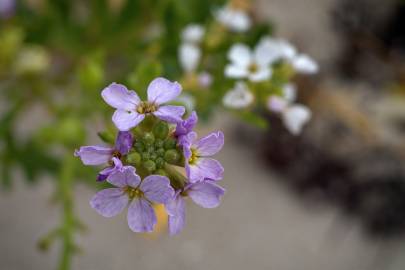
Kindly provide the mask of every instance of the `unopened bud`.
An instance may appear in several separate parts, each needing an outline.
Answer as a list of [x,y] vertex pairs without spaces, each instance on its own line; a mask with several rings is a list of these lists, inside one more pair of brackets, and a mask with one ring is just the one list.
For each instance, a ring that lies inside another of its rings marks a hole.
[[143,166],[147,171],[152,172],[156,170],[156,166],[155,162],[152,161],[152,160],[148,160],[144,162],[143,165]]
[[170,149],[165,152],[164,158],[167,162],[171,163],[175,163],[179,160],[180,156],[178,152],[174,149]]
[[167,123],[163,122],[164,121],[160,121],[154,125],[153,130],[153,134],[157,137],[155,138],[164,139],[168,136],[169,130]]
[[173,138],[169,138],[165,140],[164,147],[166,150],[170,149],[174,149],[176,146],[176,140]]
[[128,163],[132,164],[139,165],[142,159],[141,155],[137,152],[132,152],[129,154],[128,155],[126,159]]

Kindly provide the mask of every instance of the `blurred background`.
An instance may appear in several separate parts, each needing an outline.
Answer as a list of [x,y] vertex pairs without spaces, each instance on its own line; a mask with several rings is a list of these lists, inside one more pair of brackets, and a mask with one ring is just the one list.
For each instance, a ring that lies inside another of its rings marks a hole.
[[[211,11],[205,1],[158,1],[155,9],[145,1],[128,1],[132,6],[120,1],[93,1],[96,16],[86,17],[85,1],[75,1],[79,7],[67,13],[66,1],[53,1],[56,5],[46,5],[44,1],[34,0],[18,2],[14,9],[2,8],[14,1],[0,0],[0,9],[4,10],[0,24],[0,117],[1,185],[0,196],[0,269],[55,269],[68,236],[78,245],[73,249],[72,269],[245,269],[308,270],[335,269],[372,270],[404,270],[405,189],[405,2],[401,0],[263,0],[249,1],[249,11],[254,20],[266,26],[265,32],[291,41],[296,47],[312,56],[320,65],[320,73],[310,77],[297,76],[294,80],[299,89],[299,101],[311,108],[313,117],[299,136],[290,135],[279,119],[268,112],[260,115],[271,124],[266,130],[239,120],[222,108],[206,108],[205,101],[199,105],[206,119],[199,127],[199,133],[204,134],[219,128],[225,132],[226,142],[218,157],[225,169],[224,185],[227,191],[220,208],[205,210],[188,203],[187,228],[178,236],[168,237],[162,221],[156,233],[149,235],[134,234],[128,228],[124,215],[111,219],[103,218],[90,208],[88,201],[95,192],[94,170],[77,166],[72,172],[60,164],[70,164],[72,150],[85,143],[97,142],[97,132],[106,128],[105,121],[111,114],[99,97],[100,90],[112,80],[122,81],[142,87],[148,80],[142,74],[166,74],[174,79],[178,76],[175,41],[165,41],[163,48],[151,47],[147,37],[139,42],[127,32],[145,32],[153,36],[155,28],[148,23],[149,19],[165,20],[167,29],[161,40],[176,40],[170,33],[177,33],[187,22],[204,22]],[[54,241],[52,231],[74,214],[80,222],[72,234],[62,234],[63,241]],[[167,55],[163,69],[155,64],[154,59],[161,54]],[[121,15],[115,20],[103,13],[106,9]],[[213,1],[211,5],[223,5],[226,1]],[[137,59],[146,50],[150,57]],[[119,57],[108,57],[119,51]],[[217,97],[209,97],[208,102],[215,101]],[[72,186],[67,192],[65,184]]]

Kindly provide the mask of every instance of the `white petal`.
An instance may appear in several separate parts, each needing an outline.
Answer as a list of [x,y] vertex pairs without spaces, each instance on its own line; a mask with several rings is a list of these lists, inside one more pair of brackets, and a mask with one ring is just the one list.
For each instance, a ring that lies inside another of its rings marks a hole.
[[303,54],[301,54],[297,56],[292,60],[292,64],[296,71],[301,73],[308,74],[312,74],[317,73],[319,68],[317,63],[311,58],[307,55]]
[[225,94],[223,101],[224,106],[231,108],[238,109],[244,108],[248,106],[253,102],[254,98],[253,94],[248,90],[246,84],[242,82],[238,82],[235,87],[235,88]]
[[256,73],[251,73],[249,76],[250,81],[256,82],[265,81],[270,79],[272,74],[272,69],[271,71],[270,67],[259,67],[259,68]]
[[229,78],[244,78],[248,76],[249,72],[247,68],[247,66],[243,66],[232,64],[230,64],[225,67],[225,76]]
[[297,94],[297,90],[295,85],[291,83],[287,83],[289,84],[284,85],[283,90],[283,96],[285,99],[286,100],[291,103],[295,101],[296,99]]
[[184,43],[180,46],[179,51],[179,60],[182,67],[186,72],[191,72],[195,71],[198,66],[201,56],[201,49],[196,46],[188,43]]
[[191,25],[187,25],[183,30],[181,34],[181,37],[184,42],[195,43],[199,43],[202,39],[205,33],[205,29],[201,25],[195,24],[189,24]]
[[248,30],[251,26],[251,20],[247,13],[241,10],[237,10],[232,8],[228,6],[222,8],[217,10],[214,14],[215,17],[217,21],[218,21],[231,30],[237,32],[244,32]]
[[299,135],[301,132],[304,125],[310,120],[311,116],[311,111],[306,106],[300,105],[295,105],[288,108],[283,112],[282,117],[284,124],[289,131],[294,135]]
[[244,44],[238,43],[233,45],[230,49],[228,53],[228,57],[230,61],[238,65],[239,66],[246,66],[246,67],[252,62],[253,58],[250,48],[246,45]]

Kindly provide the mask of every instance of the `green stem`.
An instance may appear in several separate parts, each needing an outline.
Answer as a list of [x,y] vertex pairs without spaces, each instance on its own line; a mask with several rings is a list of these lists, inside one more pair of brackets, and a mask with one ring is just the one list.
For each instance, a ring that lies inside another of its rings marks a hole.
[[73,210],[72,186],[72,182],[74,175],[74,159],[73,155],[66,154],[62,167],[61,172],[59,179],[59,187],[60,197],[63,208],[63,223],[61,229],[62,247],[62,251],[60,256],[58,270],[69,270],[71,267],[71,262],[74,251],[74,243],[73,236],[75,228],[75,220]]

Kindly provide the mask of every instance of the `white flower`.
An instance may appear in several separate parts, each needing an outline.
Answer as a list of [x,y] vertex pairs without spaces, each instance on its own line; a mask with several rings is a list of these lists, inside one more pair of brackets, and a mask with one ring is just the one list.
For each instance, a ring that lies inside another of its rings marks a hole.
[[218,21],[232,31],[239,32],[244,32],[248,30],[251,26],[251,20],[249,16],[245,11],[236,9],[231,7],[232,6],[226,6],[219,9],[214,12],[214,16],[216,19]]
[[285,127],[288,129],[291,134],[296,135],[300,134],[304,126],[310,119],[312,114],[309,108],[303,105],[299,104],[293,104],[296,98],[296,89],[295,85],[291,84],[286,84],[283,88],[283,96],[278,96],[274,95],[269,97],[267,104],[268,109],[276,113],[280,114]]
[[181,95],[177,97],[176,101],[183,104],[189,112],[193,111],[195,108],[195,98],[191,95],[186,93],[182,93]]
[[292,105],[294,106],[287,107],[287,109],[282,112],[281,117],[283,121],[284,125],[289,131],[291,133],[294,135],[299,135],[301,132],[304,126],[311,118],[312,113],[311,112],[308,107],[307,107],[303,105]]
[[199,47],[190,43],[182,43],[179,49],[179,58],[180,64],[184,71],[188,72],[189,73],[193,72],[197,69],[201,56],[201,51]]
[[264,46],[260,43],[258,44],[253,52],[250,49],[247,45],[238,43],[232,46],[228,54],[228,58],[232,62],[225,67],[225,76],[232,78],[247,78],[252,81],[256,82],[263,81],[267,80],[271,78],[272,72],[270,65],[273,60],[269,53],[268,47]]
[[269,37],[263,37],[259,43],[262,47],[263,45],[269,53],[269,57],[274,61],[280,60],[284,60],[290,63],[294,68],[298,72],[306,74],[313,74],[318,72],[319,68],[317,63],[311,58],[305,54],[299,54],[294,46],[286,40]]
[[235,109],[240,109],[244,108],[248,106],[253,102],[254,98],[253,94],[251,92],[247,87],[247,85],[243,82],[237,82],[234,88],[227,92],[223,98],[223,102],[224,106]]
[[183,30],[181,34],[181,37],[183,42],[192,43],[200,43],[205,33],[205,29],[201,25],[195,24],[189,24],[191,25],[187,25]]

